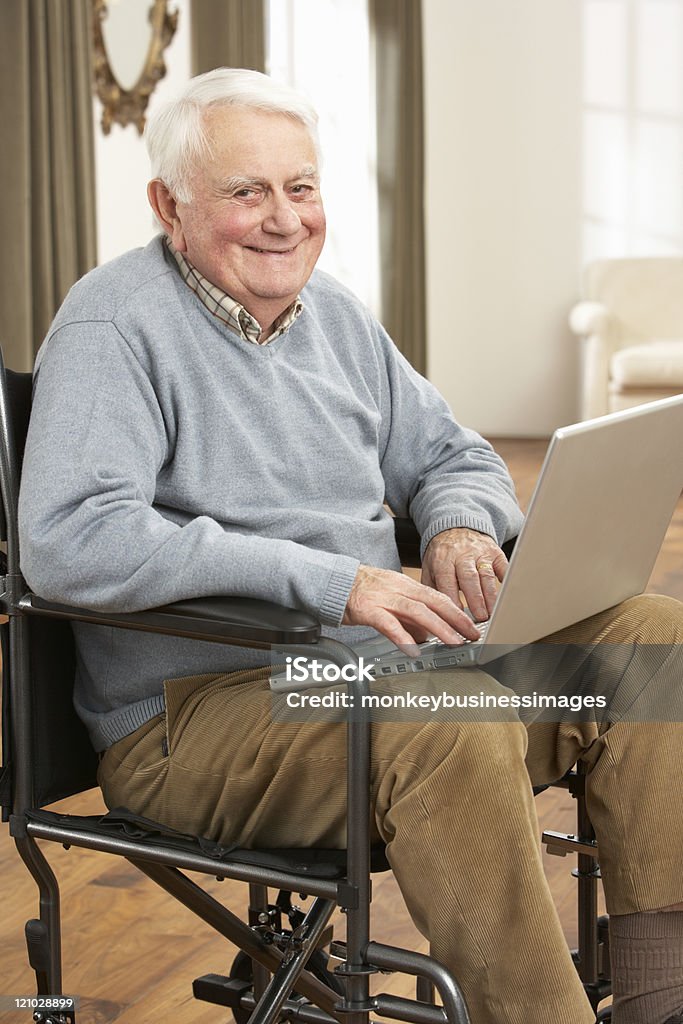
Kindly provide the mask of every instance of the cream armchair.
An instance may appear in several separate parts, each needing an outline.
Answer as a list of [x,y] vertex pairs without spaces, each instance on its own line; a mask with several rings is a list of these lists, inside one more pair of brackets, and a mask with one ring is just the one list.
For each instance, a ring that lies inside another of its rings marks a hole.
[[588,265],[584,273],[583,286],[584,300],[575,306],[570,315],[570,326],[575,333],[583,338],[582,365],[582,419],[589,418],[683,392],[683,257],[604,259]]

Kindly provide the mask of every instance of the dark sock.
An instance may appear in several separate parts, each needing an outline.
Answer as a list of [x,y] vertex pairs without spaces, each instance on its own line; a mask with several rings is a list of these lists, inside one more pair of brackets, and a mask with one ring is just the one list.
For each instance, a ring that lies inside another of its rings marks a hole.
[[683,1024],[683,913],[672,912],[640,913],[610,917],[610,955],[612,971],[613,1006],[613,1024]]

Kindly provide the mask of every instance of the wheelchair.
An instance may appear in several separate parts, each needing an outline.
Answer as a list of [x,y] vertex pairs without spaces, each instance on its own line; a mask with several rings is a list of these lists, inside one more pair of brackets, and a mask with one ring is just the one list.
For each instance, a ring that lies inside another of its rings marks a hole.
[[[245,850],[220,845],[123,812],[97,816],[67,815],[44,809],[55,801],[96,787],[97,758],[72,704],[75,655],[70,623],[77,620],[234,645],[320,655],[340,668],[358,663],[348,647],[322,636],[319,622],[309,614],[258,600],[230,598],[193,599],[133,614],[111,614],[51,603],[30,592],[20,572],[17,527],[18,485],[31,405],[32,375],[4,369],[0,353],[0,537],[5,548],[0,612],[8,617],[1,629],[3,669],[2,735],[4,764],[0,778],[0,804],[17,849],[39,890],[39,916],[25,923],[28,959],[36,978],[35,1024],[74,1024],[79,1010],[63,999],[59,883],[37,839],[121,856],[240,950],[227,977],[211,973],[193,981],[194,997],[231,1010],[237,1024],[270,1024],[285,1019],[311,1024],[368,1024],[374,1016],[422,1024],[468,1024],[470,1017],[457,980],[431,956],[370,940],[371,871],[389,870],[383,850],[370,847],[370,735],[369,722],[356,714],[348,724],[347,850]],[[578,820],[576,835],[543,834],[551,851],[579,853],[579,948],[573,956],[598,1020],[610,1020],[609,1010],[598,1013],[598,1003],[610,993],[606,921],[597,917],[597,852],[583,797],[583,777],[579,771],[560,781],[577,798]],[[247,922],[238,918],[185,872],[246,882],[250,890]],[[397,971],[415,978],[415,998],[369,993],[372,975]],[[396,519],[396,539],[404,566],[419,566],[419,536],[409,520]],[[340,907],[346,920],[345,941],[334,941],[330,919]],[[360,707],[365,681],[353,679],[348,683]],[[292,904],[293,892],[312,899],[305,912]],[[280,893],[271,903],[270,888]]]

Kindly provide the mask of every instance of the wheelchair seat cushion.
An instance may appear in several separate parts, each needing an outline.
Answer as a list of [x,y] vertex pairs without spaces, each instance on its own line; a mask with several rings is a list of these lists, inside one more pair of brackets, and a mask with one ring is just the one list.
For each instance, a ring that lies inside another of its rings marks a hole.
[[[140,847],[143,855],[145,847],[159,845],[176,851],[200,854],[215,861],[217,865],[242,864],[256,866],[271,870],[332,880],[345,877],[346,872],[347,850],[327,849],[244,849],[235,845],[225,846],[206,838],[183,833],[122,808],[117,808],[104,815],[78,816],[42,810],[31,810],[27,816],[28,820],[54,826],[67,832],[78,831],[112,840],[121,839],[131,840]],[[383,846],[376,846],[371,851],[371,870],[375,872],[389,870]],[[54,835],[56,840],[65,841],[65,835]]]

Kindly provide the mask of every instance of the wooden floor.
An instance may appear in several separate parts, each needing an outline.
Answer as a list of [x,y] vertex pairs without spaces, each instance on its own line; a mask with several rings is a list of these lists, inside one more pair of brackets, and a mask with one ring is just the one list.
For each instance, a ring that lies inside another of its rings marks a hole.
[[[208,1024],[230,1019],[229,1013],[194,1001],[190,995],[192,978],[208,972],[226,973],[235,951],[186,911],[119,858],[46,844],[51,863],[62,885],[64,991],[81,996],[80,1024],[145,1024],[162,1020],[180,1024]],[[33,974],[27,966],[22,927],[27,918],[37,915],[36,887],[18,858],[4,826],[0,831],[0,868],[2,909],[0,915],[0,996],[31,995],[34,990]],[[374,877],[373,938],[426,951],[426,946],[409,921],[393,878],[388,874]],[[656,567],[650,588],[683,599],[683,507],[680,503]],[[545,449],[544,441],[503,441],[496,444],[511,468],[523,506],[528,501]],[[570,945],[575,943],[574,905],[576,885],[570,874],[574,864],[571,859],[546,858],[548,876]],[[548,827],[573,832],[572,800],[560,791],[549,791],[538,798],[539,828]],[[235,912],[242,913],[244,887],[235,883],[211,881],[208,889]],[[59,806],[73,813],[95,813],[102,805],[98,794],[94,792],[64,802]],[[401,978],[381,978],[381,989],[407,995],[411,993]],[[30,1021],[30,1012],[0,1012],[0,1022]]]

